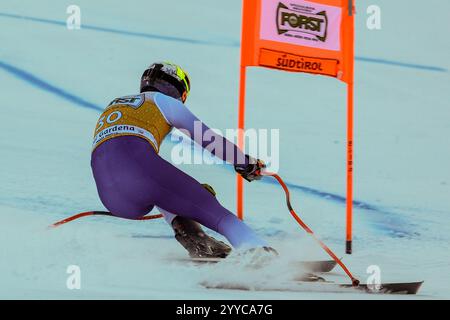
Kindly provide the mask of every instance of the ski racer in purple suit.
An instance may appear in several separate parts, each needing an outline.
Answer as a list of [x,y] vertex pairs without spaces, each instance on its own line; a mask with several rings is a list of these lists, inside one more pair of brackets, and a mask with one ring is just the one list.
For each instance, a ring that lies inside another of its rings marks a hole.
[[[225,161],[234,165],[236,171],[249,181],[260,179],[260,171],[264,166],[263,162],[242,153],[240,149],[228,140],[210,130],[208,126],[202,122],[184,105],[190,89],[190,82],[186,73],[177,65],[166,62],[152,64],[143,74],[141,80],[140,94],[117,98],[110,103],[98,120],[94,135],[91,165],[100,198],[103,204],[113,215],[124,218],[135,219],[146,215],[156,207],[174,229],[176,238],[188,251],[191,257],[226,257],[232,249],[228,245],[209,236],[202,230],[201,225],[220,233],[237,249],[244,249],[267,248],[267,243],[243,222],[218,202],[211,187],[203,185],[158,155],[161,143],[174,127],[187,133],[197,143]],[[222,152],[208,149],[207,143],[201,139],[206,131],[214,140],[223,142]],[[197,138],[194,134],[194,125],[201,126],[202,134]]]

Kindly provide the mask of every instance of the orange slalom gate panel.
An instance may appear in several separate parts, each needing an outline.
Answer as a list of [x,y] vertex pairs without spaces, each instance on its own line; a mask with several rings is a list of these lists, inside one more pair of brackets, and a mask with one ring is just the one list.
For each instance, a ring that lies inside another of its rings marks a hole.
[[325,73],[313,72],[309,69],[289,70],[294,71],[322,74],[335,77],[349,84],[353,81],[353,0],[243,0],[243,14],[241,56],[241,66],[256,66],[273,67],[273,62],[269,65],[261,64],[269,59],[267,50],[317,59],[326,59],[328,67],[332,63],[327,60],[334,60],[338,63],[335,72],[328,68]]

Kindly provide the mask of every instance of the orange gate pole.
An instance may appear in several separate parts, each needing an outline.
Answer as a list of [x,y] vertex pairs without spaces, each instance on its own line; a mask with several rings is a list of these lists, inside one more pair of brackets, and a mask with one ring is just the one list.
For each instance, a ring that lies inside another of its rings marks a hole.
[[348,16],[350,17],[349,24],[350,22],[349,48],[351,54],[347,55],[347,62],[350,73],[350,81],[348,81],[347,94],[347,172],[347,179],[346,220],[346,254],[352,254],[352,240],[353,236],[352,232],[353,218],[353,171],[354,133],[354,58],[354,0],[348,0]]
[[348,85],[348,99],[347,140],[347,193],[346,204],[347,208],[346,213],[346,218],[347,222],[346,229],[346,253],[351,255],[352,251],[352,222],[353,214],[352,210],[353,200],[353,85],[352,83]]
[[[244,137],[245,115],[245,101],[246,79],[246,67],[241,65],[240,70],[240,76],[239,99],[238,126],[238,147],[242,150],[244,150]],[[237,214],[239,219],[243,220],[243,191],[244,193],[243,179],[238,173],[237,175]]]

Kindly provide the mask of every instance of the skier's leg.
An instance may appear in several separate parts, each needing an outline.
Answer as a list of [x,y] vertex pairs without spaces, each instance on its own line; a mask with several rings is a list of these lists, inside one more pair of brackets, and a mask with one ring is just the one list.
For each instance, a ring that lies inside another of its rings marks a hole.
[[[161,208],[157,208],[158,210],[163,216],[166,222],[171,226],[173,221],[177,216],[176,215]],[[202,186],[212,194],[215,196],[216,196],[215,190],[208,184],[202,184]]]
[[[166,221],[174,231],[176,240],[186,249],[191,257],[196,258],[224,258],[228,256],[232,249],[226,244],[205,233],[200,224],[196,221],[175,215],[161,208],[157,207],[158,211],[162,213]],[[212,195],[217,196],[214,190],[209,184],[202,184],[204,188],[208,190]]]
[[[234,247],[250,247],[265,246],[268,244],[261,239],[245,224],[229,211],[219,204],[216,198],[197,181],[158,156],[156,157],[154,165],[158,168],[152,176],[152,178],[163,191],[156,201],[157,206],[177,215],[194,220],[207,227],[225,236]],[[172,178],[167,179],[168,176]]]
[[[158,199],[156,203],[158,207],[164,208],[176,213],[179,216],[194,220],[207,227],[225,236],[228,240],[235,248],[246,247],[252,247],[267,246],[267,243],[261,239],[245,224],[229,211],[220,205],[214,197],[207,195],[206,197],[214,198],[210,200],[200,200],[198,204],[195,199],[203,199],[203,194],[196,197],[187,199],[179,196],[177,190],[169,191],[166,189],[165,195]],[[177,181],[186,183],[181,177],[175,177]],[[191,189],[195,185],[190,185]]]

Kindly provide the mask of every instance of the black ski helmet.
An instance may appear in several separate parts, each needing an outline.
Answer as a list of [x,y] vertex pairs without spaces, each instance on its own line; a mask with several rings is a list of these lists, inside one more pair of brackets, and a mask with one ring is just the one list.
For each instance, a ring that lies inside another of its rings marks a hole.
[[148,67],[144,72],[141,78],[140,92],[151,91],[157,91],[180,100],[184,103],[185,102],[190,91],[190,81],[186,72],[179,66],[170,62],[157,62]]

